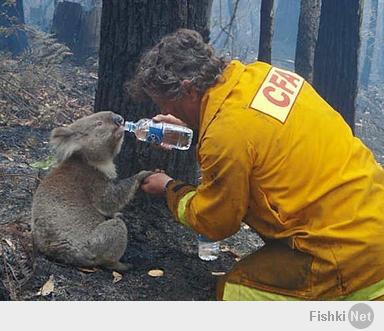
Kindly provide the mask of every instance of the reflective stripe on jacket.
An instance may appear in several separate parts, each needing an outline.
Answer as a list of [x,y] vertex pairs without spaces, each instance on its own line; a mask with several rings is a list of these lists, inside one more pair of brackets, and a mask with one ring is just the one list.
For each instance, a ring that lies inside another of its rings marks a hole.
[[[167,192],[168,204],[177,218],[183,213],[182,219],[197,232],[213,239],[222,239],[238,232],[242,219],[265,238],[283,240],[292,248],[313,255],[311,290],[318,297],[336,297],[343,296],[384,279],[384,172],[370,151],[352,132],[340,115],[318,95],[312,87],[295,74],[274,68],[260,61],[246,66],[237,61],[232,61],[227,67],[220,82],[205,93],[202,102],[198,147],[198,159],[202,176],[202,182],[183,204],[184,212],[176,211],[179,202],[185,194],[170,187]],[[194,187],[189,187],[186,193],[193,191]]]

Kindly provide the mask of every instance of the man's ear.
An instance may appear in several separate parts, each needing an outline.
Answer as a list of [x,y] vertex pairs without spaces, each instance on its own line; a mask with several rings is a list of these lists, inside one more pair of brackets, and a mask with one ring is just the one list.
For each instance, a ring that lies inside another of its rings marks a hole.
[[65,160],[69,158],[74,152],[79,151],[81,147],[79,143],[75,139],[77,135],[75,131],[74,131],[69,127],[60,127],[54,129],[51,134],[50,139],[50,145],[54,148],[56,155],[57,160],[60,162]]

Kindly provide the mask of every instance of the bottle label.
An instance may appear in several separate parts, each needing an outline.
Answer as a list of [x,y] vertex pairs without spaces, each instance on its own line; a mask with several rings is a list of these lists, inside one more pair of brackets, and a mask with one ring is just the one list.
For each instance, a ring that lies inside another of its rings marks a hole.
[[154,124],[150,125],[148,133],[146,140],[147,142],[157,144],[161,144],[163,139],[163,124],[161,123],[152,123]]

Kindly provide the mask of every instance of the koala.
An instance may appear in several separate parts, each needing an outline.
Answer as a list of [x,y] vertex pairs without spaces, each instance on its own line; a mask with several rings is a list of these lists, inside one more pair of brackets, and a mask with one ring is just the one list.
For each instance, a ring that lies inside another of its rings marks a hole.
[[88,267],[98,266],[119,271],[126,271],[130,266],[119,261],[127,247],[127,229],[119,211],[132,200],[143,179],[154,173],[149,171],[142,171],[132,177],[120,180],[116,179],[116,171],[113,159],[120,151],[124,139],[123,118],[117,114],[105,111],[96,113],[78,120],[66,127],[55,128],[51,133],[50,142],[55,151],[58,164],[41,183],[34,194],[32,206],[32,234],[35,247],[42,253],[58,261],[77,266]]

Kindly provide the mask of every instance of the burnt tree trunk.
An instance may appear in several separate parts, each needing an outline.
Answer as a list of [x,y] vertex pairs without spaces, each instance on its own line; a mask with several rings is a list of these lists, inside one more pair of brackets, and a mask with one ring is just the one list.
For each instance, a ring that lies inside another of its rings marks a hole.
[[101,19],[101,7],[93,7],[89,10],[85,10],[83,6],[79,3],[65,1],[58,3],[55,11],[53,20],[52,31],[58,40],[68,46],[72,51],[79,62],[83,62],[88,56],[96,56],[99,51]]
[[368,87],[372,64],[375,45],[376,43],[376,29],[377,25],[378,5],[378,0],[371,0],[371,5],[370,12],[368,16],[369,21],[367,42],[365,55],[364,58],[364,62],[361,74],[360,82],[362,86],[366,88]]
[[261,4],[260,17],[260,36],[259,43],[258,60],[264,62],[271,63],[272,48],[273,24],[273,10],[274,0],[262,0]]
[[341,114],[352,129],[354,129],[355,107],[355,100],[357,92],[358,66],[358,55],[360,43],[361,9],[361,0],[323,0],[322,3],[319,32],[318,40],[315,52],[314,77],[314,85],[318,92]]
[[79,36],[78,44],[76,48],[76,53],[80,59],[84,59],[90,56],[96,56],[98,53],[100,41],[101,14],[101,7],[94,7],[89,11],[83,12],[80,29]]
[[314,62],[315,50],[318,34],[321,6],[321,0],[301,0],[299,23],[295,59],[295,71],[309,82],[313,82]]
[[81,4],[67,1],[57,3],[54,14],[52,25],[52,32],[55,36],[59,42],[66,44],[70,49],[74,51],[78,44],[79,37],[81,25],[82,15],[83,10]]
[[9,52],[13,55],[18,55],[26,49],[27,45],[27,37],[25,32],[23,29],[24,22],[23,0],[18,0],[14,1],[0,0],[0,51]]
[[[127,120],[137,120],[141,118],[152,118],[158,111],[151,102],[138,104],[133,102],[123,89],[124,82],[132,78],[141,55],[146,50],[154,45],[161,37],[182,27],[195,29],[200,32],[207,42],[209,35],[209,20],[211,5],[211,0],[190,0],[176,1],[166,0],[162,1],[150,0],[111,0],[103,2],[101,25],[101,37],[99,57],[99,78],[95,104],[95,111],[110,110],[120,114]],[[196,171],[195,152],[193,147],[188,151],[166,151],[155,148],[146,143],[139,142],[130,134],[126,134],[126,139],[118,158],[119,173],[123,176],[129,176],[142,169],[148,169],[161,168],[174,177],[194,182],[196,177]]]

